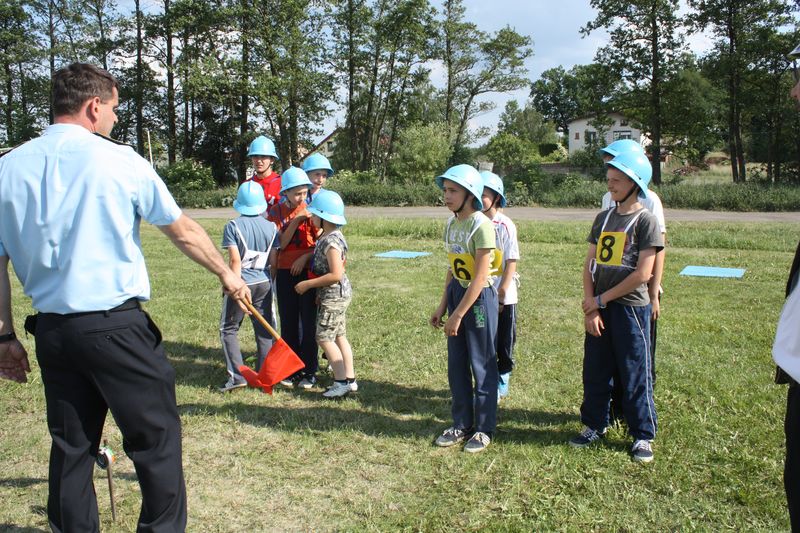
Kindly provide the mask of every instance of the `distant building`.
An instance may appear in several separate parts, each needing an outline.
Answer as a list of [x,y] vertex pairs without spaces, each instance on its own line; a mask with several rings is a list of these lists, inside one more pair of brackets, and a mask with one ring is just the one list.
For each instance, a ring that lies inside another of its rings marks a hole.
[[650,143],[649,139],[639,129],[632,127],[627,118],[620,113],[612,112],[608,116],[613,122],[609,127],[604,139],[598,139],[599,131],[589,124],[596,117],[588,116],[575,118],[568,123],[569,146],[568,150],[570,155],[577,151],[585,149],[589,145],[593,144],[601,147],[621,139],[631,139],[646,145]]
[[336,143],[336,137],[340,130],[341,129],[337,127],[330,133],[319,142],[309,153],[313,153],[317,152],[323,155],[328,158],[332,157],[335,149]]

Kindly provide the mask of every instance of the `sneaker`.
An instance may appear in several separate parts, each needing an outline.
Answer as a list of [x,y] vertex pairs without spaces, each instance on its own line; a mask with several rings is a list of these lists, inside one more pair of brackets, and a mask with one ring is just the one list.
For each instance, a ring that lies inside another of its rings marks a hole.
[[637,462],[652,462],[654,459],[654,455],[651,441],[647,440],[640,440],[635,441],[632,447],[633,460]]
[[508,373],[500,374],[498,381],[498,399],[508,396],[509,392],[509,382],[511,373],[509,371]]
[[291,378],[288,378],[284,379],[279,382],[283,387],[290,388],[294,388],[296,381]]
[[348,382],[349,387],[351,392],[357,392],[359,387],[359,386],[356,380],[354,378],[353,380]]
[[453,428],[455,427],[450,427],[443,432],[435,441],[435,445],[442,447],[449,447],[463,442],[466,438],[468,433],[464,430]]
[[247,382],[239,382],[232,380],[234,379],[229,379],[223,386],[218,388],[219,393],[224,393],[232,391],[236,389],[247,387]]
[[297,385],[300,389],[308,390],[314,387],[317,383],[316,377],[312,376],[306,376],[299,381]]
[[342,397],[352,391],[348,383],[334,382],[334,384],[326,390],[323,394],[324,397],[331,398]]
[[578,435],[570,440],[569,444],[574,447],[581,448],[586,447],[604,437],[606,433],[606,431],[599,432],[588,427],[585,427],[583,431]]
[[483,451],[490,444],[491,440],[489,436],[485,433],[481,432],[475,432],[472,436],[466,444],[465,443],[464,450],[466,452],[473,453],[477,453]]

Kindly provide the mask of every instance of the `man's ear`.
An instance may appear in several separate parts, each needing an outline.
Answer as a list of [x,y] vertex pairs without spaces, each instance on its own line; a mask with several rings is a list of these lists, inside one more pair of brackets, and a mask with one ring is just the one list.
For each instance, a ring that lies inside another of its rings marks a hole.
[[101,102],[100,98],[96,96],[88,100],[85,105],[84,108],[86,116],[93,124],[98,120],[99,116],[99,106]]

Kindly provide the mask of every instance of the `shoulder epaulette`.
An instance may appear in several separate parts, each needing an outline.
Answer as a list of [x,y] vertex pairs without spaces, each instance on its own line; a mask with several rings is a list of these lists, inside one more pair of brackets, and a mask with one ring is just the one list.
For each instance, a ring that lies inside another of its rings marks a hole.
[[94,135],[113,143],[117,145],[129,147],[134,148],[130,145],[126,143],[112,138],[104,135],[94,131]]

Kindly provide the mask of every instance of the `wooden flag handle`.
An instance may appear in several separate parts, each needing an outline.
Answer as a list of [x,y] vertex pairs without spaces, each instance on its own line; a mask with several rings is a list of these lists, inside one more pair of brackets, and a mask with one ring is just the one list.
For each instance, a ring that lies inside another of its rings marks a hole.
[[249,301],[243,299],[243,302],[248,309],[257,319],[261,324],[273,337],[277,342],[281,337],[277,332],[265,319],[253,306]]

